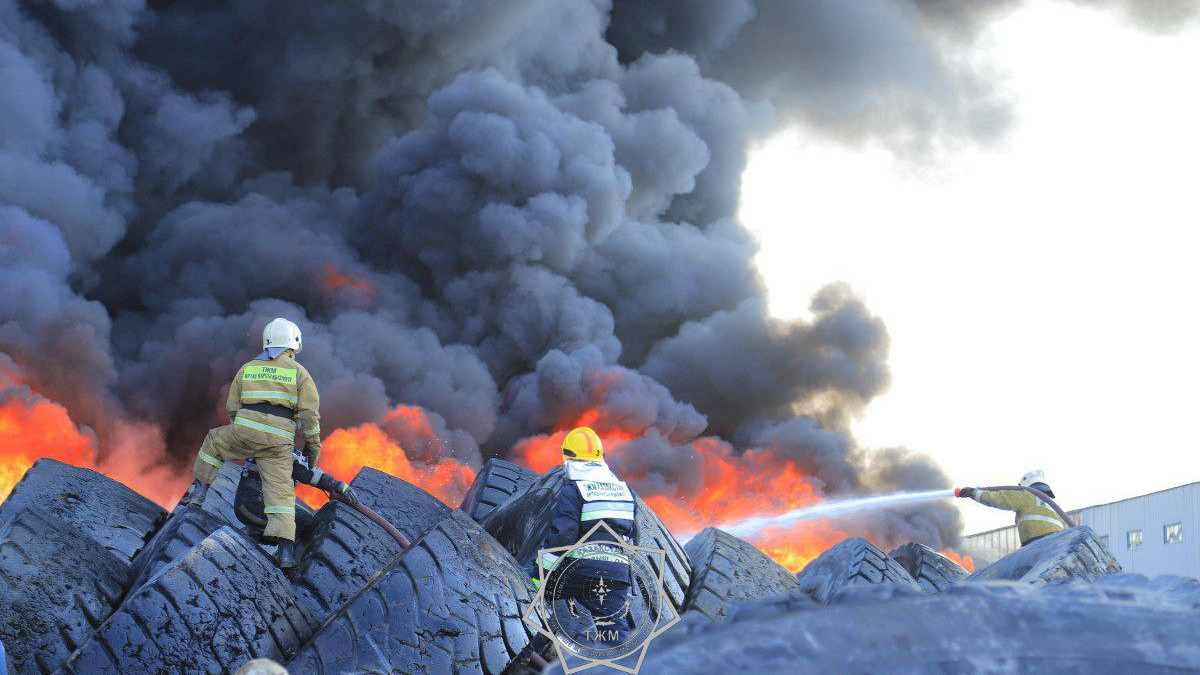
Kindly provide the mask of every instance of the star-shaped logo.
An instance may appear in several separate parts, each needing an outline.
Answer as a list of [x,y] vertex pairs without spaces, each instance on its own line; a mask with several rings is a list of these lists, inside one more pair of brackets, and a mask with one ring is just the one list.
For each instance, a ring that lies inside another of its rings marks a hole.
[[[538,550],[539,582],[537,593],[522,616],[523,621],[551,640],[563,669],[568,675],[603,665],[633,675],[639,670],[652,640],[680,621],[680,616],[663,592],[666,552],[660,549],[629,544],[601,519],[575,545]],[[630,570],[630,586],[600,576],[589,588],[591,597],[599,601],[596,607],[580,611],[578,598],[567,590],[574,566],[587,561],[627,562]],[[609,596],[626,595],[618,607],[608,607]],[[583,631],[579,630],[579,618],[585,616],[590,619]]]

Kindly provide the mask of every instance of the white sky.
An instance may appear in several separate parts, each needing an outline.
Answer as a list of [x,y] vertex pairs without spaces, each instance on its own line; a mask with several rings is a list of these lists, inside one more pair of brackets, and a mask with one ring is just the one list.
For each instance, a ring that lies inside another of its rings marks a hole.
[[[958,485],[1012,484],[1028,469],[1042,468],[1067,509],[1118,499],[1200,479],[1200,329],[1197,198],[1200,193],[1200,29],[1169,36],[1150,35],[1123,24],[1115,14],[1054,2],[1037,2],[994,26],[991,55],[1007,72],[1019,120],[1003,148],[955,155],[931,177],[914,176],[881,149],[849,149],[794,129],[782,132],[754,154],[744,177],[741,219],[763,242],[758,263],[770,290],[772,311],[780,317],[805,317],[812,293],[831,280],[847,281],[887,323],[891,336],[892,389],[871,404],[855,430],[867,447],[902,445],[934,456]],[[968,533],[1011,523],[1011,514],[964,502]]]

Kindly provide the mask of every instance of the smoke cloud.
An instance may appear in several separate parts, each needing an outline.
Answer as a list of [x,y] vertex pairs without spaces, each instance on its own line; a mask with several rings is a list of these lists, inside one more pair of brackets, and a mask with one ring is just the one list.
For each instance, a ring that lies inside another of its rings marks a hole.
[[[878,139],[906,152],[996,137],[1008,121],[1002,94],[963,56],[990,18],[1012,4],[924,1],[628,0],[258,2],[0,0],[0,275],[0,366],[19,375],[1,397],[65,409],[102,465],[130,475],[152,469],[164,494],[178,487],[205,431],[220,422],[229,375],[252,353],[264,322],[281,315],[303,326],[305,362],[321,387],[326,430],[376,425],[424,465],[450,458],[471,466],[583,420],[621,440],[614,462],[647,494],[688,500],[712,488],[704,469],[714,463],[764,472],[791,466],[821,495],[947,486],[946,477],[926,458],[899,450],[867,452],[849,435],[848,420],[888,386],[887,333],[882,323],[847,289],[833,284],[813,299],[811,322],[770,318],[753,261],[756,244],[734,218],[749,145],[786,122],[851,139]],[[894,513],[878,537],[951,545],[959,527],[952,508]],[[1190,4],[1112,2],[1161,28],[1191,17]]]

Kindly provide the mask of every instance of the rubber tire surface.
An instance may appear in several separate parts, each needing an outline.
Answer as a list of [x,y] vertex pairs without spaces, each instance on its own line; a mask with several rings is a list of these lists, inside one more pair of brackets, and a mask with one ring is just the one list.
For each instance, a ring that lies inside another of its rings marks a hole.
[[242,469],[240,465],[228,461],[222,467],[213,483],[209,488],[201,508],[221,519],[223,523],[238,528],[243,527],[240,521],[236,516],[235,507],[236,493]]
[[51,673],[115,610],[131,577],[128,565],[71,525],[39,508],[30,506],[18,513],[0,528],[0,635],[8,652],[8,657],[14,673]]
[[529,640],[529,631],[520,618],[533,596],[532,584],[512,557],[466,514],[456,509],[397,559],[383,574],[330,619],[287,667],[293,675],[329,675],[347,673],[500,673]]
[[190,549],[226,524],[223,519],[193,504],[178,507],[134,560],[130,590],[138,588],[157,571],[174,560],[186,554]]
[[922,592],[920,586],[898,562],[864,539],[855,537],[842,541],[808,564],[797,576],[802,591],[820,603],[827,603],[837,594],[847,588],[864,585],[887,584]]
[[901,565],[927,594],[936,594],[967,576],[968,572],[959,564],[930,547],[919,543],[909,543],[892,551],[889,555]]
[[1104,576],[1121,572],[1121,566],[1089,527],[1070,528],[1054,533],[1022,547],[985,568],[967,577],[968,582],[1005,580],[1034,584],[1042,584],[1063,579],[1076,578],[1094,581]]
[[1116,591],[1129,590],[1151,595],[1163,603],[1193,610],[1200,610],[1200,580],[1174,575],[1164,575],[1150,578],[1139,574],[1113,574],[1099,579],[1094,582],[1078,579],[1053,582],[1045,586],[1045,592],[1069,597],[1082,592],[1094,592],[1093,588]]
[[796,575],[777,563],[751,544],[719,529],[710,527],[701,532],[684,546],[692,568],[691,584],[685,600],[684,611],[699,613],[714,621],[722,621],[734,606],[749,601],[795,591],[800,587]]
[[486,461],[461,504],[460,509],[480,523],[490,512],[526,488],[539,478],[539,474],[523,466],[507,461],[493,458]]
[[232,673],[252,657],[284,661],[313,633],[316,623],[295,596],[289,583],[262,550],[228,526],[223,526],[128,596],[122,605],[70,659],[62,671],[79,675],[118,675],[126,672],[153,675]]
[[297,596],[306,606],[314,617],[320,622],[339,609],[403,552],[400,544],[378,525],[345,504],[330,502],[317,511],[312,535],[291,577]]
[[[482,526],[522,564],[533,559],[551,523],[558,490],[564,480],[563,468],[559,466],[544,474],[522,492],[491,512],[483,521]],[[662,570],[664,583],[663,589],[676,611],[682,613],[691,578],[691,566],[686,553],[672,534],[641,498],[635,494],[637,513],[637,545],[665,551],[666,570]],[[660,558],[655,554],[646,557],[657,573]]]
[[1200,650],[1195,649],[1195,636],[1200,634],[1200,613],[1164,606],[1138,592],[1098,592],[1066,602],[1037,588],[1009,583],[958,584],[935,596],[885,586],[853,589],[825,607],[803,603],[803,598],[776,599],[738,609],[725,623],[690,624],[691,631],[671,631],[652,642],[641,675],[689,675],[726,673],[744,668],[760,673],[899,673],[912,674],[1048,672],[1058,675],[1115,675],[1129,673],[1191,672],[1200,667]]
[[355,491],[361,503],[377,513],[399,530],[411,543],[420,538],[424,533],[450,515],[451,509],[426,491],[399,478],[370,467],[363,467],[350,484]]
[[44,458],[36,461],[0,507],[0,522],[6,521],[28,506],[35,506],[71,525],[103,546],[128,565],[167,515],[162,508],[125,486],[95,471]]

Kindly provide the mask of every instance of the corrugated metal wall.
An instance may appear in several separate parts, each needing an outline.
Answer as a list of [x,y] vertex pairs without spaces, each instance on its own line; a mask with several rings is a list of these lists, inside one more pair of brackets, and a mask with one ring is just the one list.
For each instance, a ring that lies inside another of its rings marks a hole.
[[[1088,507],[1068,514],[1079,524],[1091,527],[1107,544],[1125,571],[1153,576],[1171,574],[1200,578],[1200,482],[1107,504]],[[1020,543],[1014,526],[968,536],[964,540],[964,549],[980,563],[987,564],[1018,548]],[[1181,541],[1168,543],[1165,529],[1174,523],[1180,526]],[[1130,546],[1130,532],[1140,532],[1141,545]]]
[[[1148,575],[1177,574],[1200,578],[1200,483],[1194,483],[1140,497],[1084,509],[1080,524],[1088,525],[1100,535],[1109,537],[1109,548],[1126,571]],[[1165,531],[1170,524],[1181,524],[1182,541],[1171,543],[1166,542]],[[1141,546],[1130,546],[1130,532],[1141,532]]]

